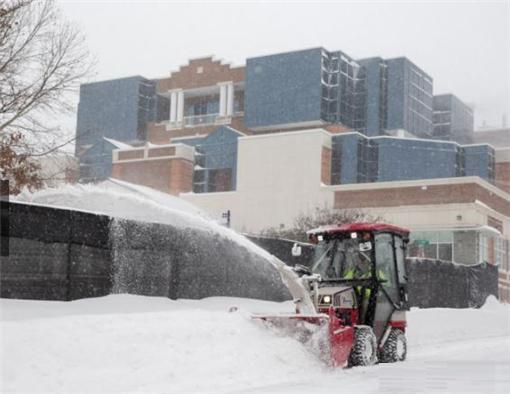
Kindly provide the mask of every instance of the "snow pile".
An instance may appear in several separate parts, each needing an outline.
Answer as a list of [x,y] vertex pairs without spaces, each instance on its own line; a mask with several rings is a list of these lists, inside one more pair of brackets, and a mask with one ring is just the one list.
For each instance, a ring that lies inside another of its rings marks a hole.
[[[315,358],[296,340],[276,335],[259,322],[250,319],[250,313],[267,313],[290,312],[293,307],[291,302],[279,303],[229,298],[212,298],[196,301],[122,295],[113,295],[105,297],[68,302],[50,302],[0,299],[1,362],[0,391],[78,392],[158,392],[171,393],[194,392],[234,393],[243,392],[332,392],[375,392],[410,392],[419,387],[425,392],[453,392],[452,385],[463,384],[461,392],[507,392],[508,386],[501,391],[488,389],[487,379],[508,379],[503,358],[501,367],[495,373],[485,359],[479,366],[467,357],[495,357],[494,352],[509,343],[508,320],[510,316],[510,307],[497,304],[492,300],[481,310],[414,309],[409,315],[409,360],[404,363],[390,364],[347,370],[330,370]],[[446,342],[467,339],[476,338],[459,351],[441,353],[447,347]],[[502,343],[493,341],[498,338],[486,339],[489,335],[507,336]],[[430,341],[444,341],[436,351]],[[227,312],[233,304],[241,308],[235,312]],[[454,373],[459,375],[458,379],[448,380]],[[474,345],[479,346],[479,352],[472,351]],[[471,372],[470,381],[463,375]],[[510,357],[507,352],[497,357]],[[478,373],[480,382],[473,382]],[[448,366],[443,370],[438,364]],[[433,353],[427,358],[427,351]]]
[[[232,391],[241,386],[245,388],[256,387],[262,379],[265,384],[274,384],[292,380],[306,370],[317,375],[324,367],[320,362],[310,356],[306,349],[293,339],[276,335],[250,319],[244,308],[260,312],[288,310],[292,305],[240,299],[215,298],[198,301],[172,301],[168,299],[121,295],[84,300],[67,303],[34,301],[1,300],[2,310],[2,390],[23,392],[37,390],[48,392],[189,392]],[[229,313],[228,308],[234,304],[242,307],[240,311]],[[53,318],[41,318],[50,314]]]
[[111,178],[106,181],[96,184],[88,184],[64,185],[57,188],[49,188],[32,193],[25,191],[11,199],[15,201],[45,205],[63,208],[68,208],[107,215],[113,217],[149,222],[167,224],[179,227],[197,229],[219,234],[266,258],[271,258],[270,254],[233,230],[227,228],[213,220],[202,210],[190,203],[177,197],[143,186],[133,184]]
[[480,338],[498,337],[510,335],[510,306],[499,303],[495,297],[490,296],[481,310],[477,309],[455,309],[439,308],[421,309],[413,308],[408,315],[408,337],[411,347],[424,347],[432,345],[438,345],[450,342]]

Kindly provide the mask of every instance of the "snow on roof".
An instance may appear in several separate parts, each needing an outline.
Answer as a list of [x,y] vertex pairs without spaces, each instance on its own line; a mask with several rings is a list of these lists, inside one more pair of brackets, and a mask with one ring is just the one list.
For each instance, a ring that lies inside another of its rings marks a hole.
[[133,146],[110,138],[103,137],[104,139],[105,140],[115,146],[116,148],[121,149],[129,149],[133,148]]
[[311,230],[307,232],[308,235],[327,234],[332,234],[349,232],[368,231],[382,231],[395,232],[407,236],[409,235],[409,230],[396,226],[390,224],[378,223],[350,223],[348,224],[336,225],[322,226],[318,228]]

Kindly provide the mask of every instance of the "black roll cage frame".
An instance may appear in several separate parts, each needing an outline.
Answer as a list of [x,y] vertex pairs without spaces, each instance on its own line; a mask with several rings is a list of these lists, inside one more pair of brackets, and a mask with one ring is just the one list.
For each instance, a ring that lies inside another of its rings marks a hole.
[[[397,247],[394,240],[396,236],[402,238],[403,258],[405,259],[405,251],[409,238],[400,233],[385,230],[377,231],[358,231],[358,233],[363,232],[369,232],[374,246],[370,251],[371,263],[371,277],[366,279],[322,279],[321,282],[329,284],[347,284],[352,285],[358,299],[358,305],[361,305],[360,301],[365,288],[369,288],[371,291],[368,303],[366,324],[372,325],[375,314],[375,309],[377,305],[377,297],[380,290],[396,310],[409,310],[409,305],[407,299],[407,283],[400,283],[400,274],[397,259]],[[377,278],[377,262],[375,252],[375,237],[379,234],[391,234],[391,243],[393,251],[393,258],[395,282],[397,288],[398,300],[393,300],[388,293],[382,284],[387,280]],[[351,232],[341,232],[343,233],[323,234],[318,234],[323,236],[325,241],[335,240],[335,247],[339,239],[347,238]],[[333,250],[331,258],[332,260],[337,250]],[[407,274],[405,271],[402,277],[407,278]],[[342,264],[342,273],[344,268],[345,260]],[[404,271],[405,269],[405,260],[404,261]],[[361,287],[361,292],[358,288]]]

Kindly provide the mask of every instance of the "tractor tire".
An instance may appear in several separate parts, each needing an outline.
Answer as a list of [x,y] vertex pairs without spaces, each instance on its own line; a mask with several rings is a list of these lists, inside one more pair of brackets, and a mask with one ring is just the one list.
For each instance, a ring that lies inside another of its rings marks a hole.
[[371,327],[363,326],[357,326],[355,329],[353,346],[349,358],[349,366],[367,366],[374,365],[377,361],[377,342],[376,337]]
[[391,363],[399,361],[404,361],[406,357],[407,351],[407,345],[405,333],[400,329],[392,328],[389,335],[380,352],[379,357],[379,361],[386,363]]

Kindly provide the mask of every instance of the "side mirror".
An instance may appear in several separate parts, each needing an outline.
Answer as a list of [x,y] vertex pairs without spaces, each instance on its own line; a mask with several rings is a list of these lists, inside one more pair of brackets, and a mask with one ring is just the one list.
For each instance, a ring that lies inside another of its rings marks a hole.
[[295,243],[292,248],[291,251],[293,257],[297,257],[301,256],[302,252],[302,249],[300,245],[296,243]]

